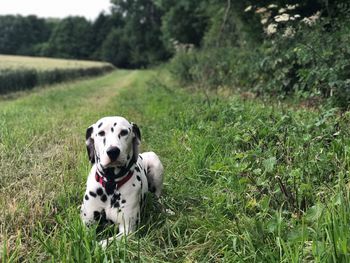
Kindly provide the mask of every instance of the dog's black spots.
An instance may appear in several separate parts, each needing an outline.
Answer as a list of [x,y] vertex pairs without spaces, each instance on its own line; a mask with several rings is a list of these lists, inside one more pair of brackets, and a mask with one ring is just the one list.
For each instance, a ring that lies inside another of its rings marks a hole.
[[142,161],[143,159],[143,158],[140,154],[139,156]]
[[136,165],[135,170],[138,172],[140,172],[140,168],[137,166]]
[[137,226],[139,224],[139,220],[137,218],[136,223]]
[[103,139],[103,144],[106,145],[106,138]]
[[120,133],[118,136],[119,140],[121,137]]
[[135,184],[132,184],[133,187],[135,187]]
[[136,177],[138,181],[141,181],[141,179],[139,175],[136,176],[138,177]]
[[107,197],[104,193],[101,197],[101,201],[104,202],[106,202],[107,198]]
[[130,155],[128,153],[127,158],[128,161],[130,159]]
[[114,204],[118,202],[119,199],[120,201],[120,194],[118,195],[114,194],[111,199],[111,207],[115,205]]
[[86,216],[86,213],[84,213],[84,216]]
[[115,208],[119,208],[120,206],[119,202],[115,202],[114,206]]
[[91,191],[89,191],[89,193],[92,197],[96,197],[96,193],[95,193]]
[[123,199],[121,202],[122,204],[126,203],[126,200]]
[[147,174],[146,169],[144,169],[144,173]]
[[113,126],[116,126],[118,124],[116,123],[115,122]]
[[98,187],[96,191],[97,195],[101,196],[103,194],[103,190],[100,186],[99,189]]
[[98,126],[99,129],[103,124],[103,122],[101,122]]
[[119,214],[121,211],[121,209],[118,209]]
[[107,195],[112,195],[114,193],[115,187],[115,183],[112,183],[108,182],[105,184],[105,188]]
[[101,216],[100,212],[98,211],[94,211],[94,220],[96,221],[100,220]]
[[111,128],[111,132],[113,133],[114,132],[114,128],[112,126]]
[[89,199],[88,195],[85,195],[85,200],[89,200]]

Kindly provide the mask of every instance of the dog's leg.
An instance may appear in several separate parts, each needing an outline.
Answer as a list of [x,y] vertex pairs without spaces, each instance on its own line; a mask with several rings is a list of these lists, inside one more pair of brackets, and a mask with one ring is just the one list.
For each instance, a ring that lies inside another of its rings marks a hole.
[[147,172],[146,175],[149,185],[149,190],[150,192],[154,192],[157,197],[159,198],[161,194],[163,187],[163,173],[164,169],[162,164],[158,156],[153,152],[146,152],[141,154],[143,161],[144,164]]
[[114,241],[118,241],[122,239],[125,235],[125,237],[130,234],[136,230],[138,219],[136,218],[136,214],[135,216],[129,217],[128,220],[122,220],[125,222],[121,224],[119,224],[119,232],[118,234],[114,236],[101,241],[100,242],[100,246],[101,244],[102,248],[106,248],[108,245]]

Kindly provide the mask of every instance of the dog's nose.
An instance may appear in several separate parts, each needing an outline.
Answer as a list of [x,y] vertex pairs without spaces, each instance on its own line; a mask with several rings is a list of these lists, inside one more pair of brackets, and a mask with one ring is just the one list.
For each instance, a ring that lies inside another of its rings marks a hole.
[[120,153],[120,149],[117,147],[109,147],[107,150],[107,154],[110,159],[112,162],[116,160],[118,157]]

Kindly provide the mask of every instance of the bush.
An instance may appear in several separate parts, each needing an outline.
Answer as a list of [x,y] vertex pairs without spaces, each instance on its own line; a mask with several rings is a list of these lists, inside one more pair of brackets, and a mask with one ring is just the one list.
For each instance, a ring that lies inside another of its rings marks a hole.
[[172,63],[172,72],[181,79],[183,84],[195,84],[201,87],[216,89],[222,86],[237,90],[248,90],[260,95],[276,96],[283,99],[294,95],[305,98],[315,98],[328,99],[335,106],[348,108],[350,101],[350,48],[348,44],[350,39],[350,16],[344,11],[336,17],[320,17],[320,13],[303,18],[296,14],[287,14],[288,18],[293,16],[293,20],[283,21],[276,23],[276,16],[272,17],[272,21],[265,20],[264,29],[267,34],[263,42],[258,45],[245,45],[211,46],[193,52],[183,51],[178,52]]

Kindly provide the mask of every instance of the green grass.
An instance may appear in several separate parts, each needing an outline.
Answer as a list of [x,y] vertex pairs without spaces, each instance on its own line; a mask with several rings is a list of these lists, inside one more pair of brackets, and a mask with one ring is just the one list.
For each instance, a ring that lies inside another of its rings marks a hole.
[[[164,71],[119,71],[103,77],[49,88],[15,100],[0,102],[0,169],[3,173],[0,178],[0,231],[3,261],[108,262],[237,262],[348,262],[350,257],[350,211],[348,178],[350,141],[349,130],[350,115],[345,113],[341,115],[335,110],[314,111],[293,109],[283,105],[265,104],[256,100],[242,100],[236,97],[220,98],[213,95],[208,102],[207,96],[179,89]],[[156,151],[165,165],[165,192],[159,203],[150,196],[147,212],[141,229],[125,241],[113,245],[104,252],[98,245],[98,240],[111,233],[113,229],[101,234],[83,227],[79,218],[79,206],[82,200],[87,175],[90,168],[85,151],[84,138],[85,129],[99,118],[106,115],[123,115],[141,127],[143,149]]]

